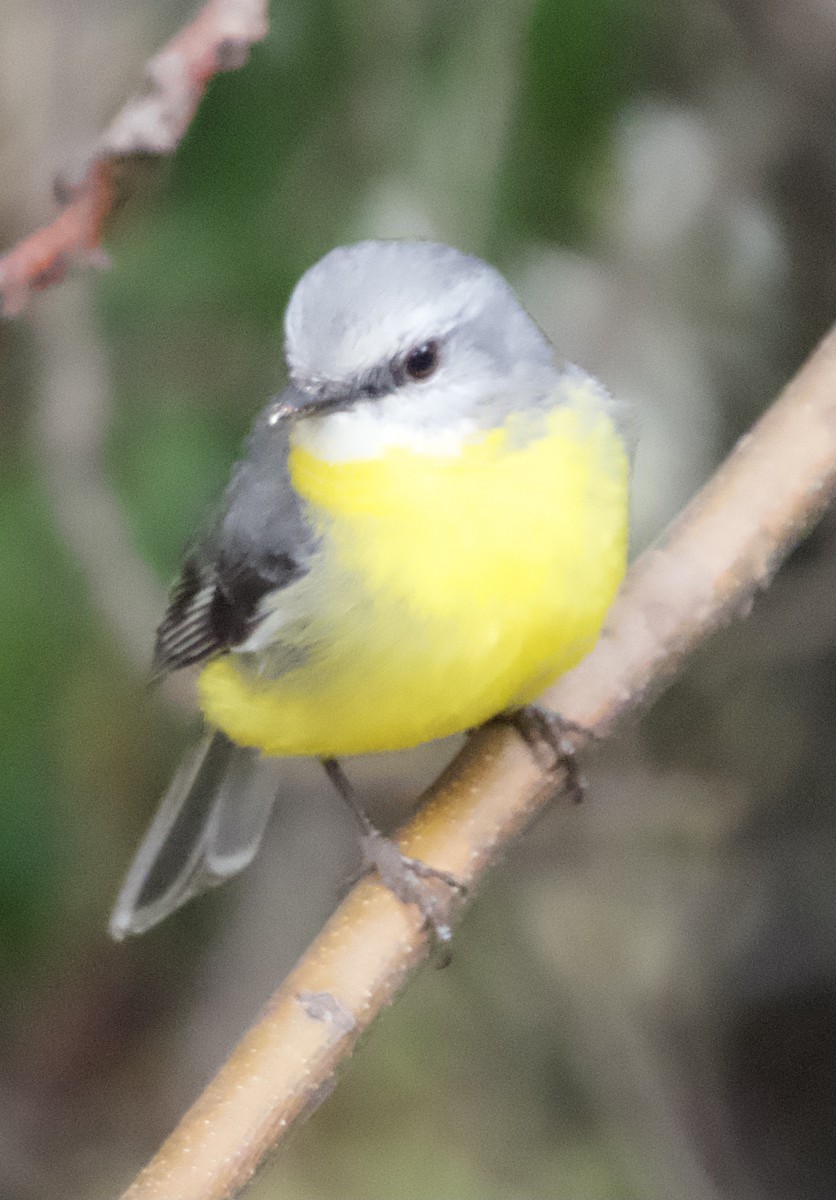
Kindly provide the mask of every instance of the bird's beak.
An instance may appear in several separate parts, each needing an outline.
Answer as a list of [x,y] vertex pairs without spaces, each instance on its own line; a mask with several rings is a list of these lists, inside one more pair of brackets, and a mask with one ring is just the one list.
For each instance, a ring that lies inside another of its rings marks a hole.
[[310,395],[291,385],[272,400],[268,421],[271,426],[285,420],[305,415],[318,407],[317,398]]
[[311,395],[292,385],[273,400],[267,422],[272,426],[284,420],[292,420],[314,415],[322,415],[350,408],[355,397],[342,393],[338,395]]

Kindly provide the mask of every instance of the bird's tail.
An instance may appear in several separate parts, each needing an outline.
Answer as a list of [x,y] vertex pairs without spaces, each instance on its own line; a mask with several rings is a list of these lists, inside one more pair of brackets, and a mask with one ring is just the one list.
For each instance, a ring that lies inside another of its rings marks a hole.
[[255,751],[237,746],[219,732],[208,734],[177,772],[137,852],[118,897],[109,924],[109,932],[115,940],[146,931],[196,895],[225,881],[248,865],[259,848],[276,796],[276,763]]

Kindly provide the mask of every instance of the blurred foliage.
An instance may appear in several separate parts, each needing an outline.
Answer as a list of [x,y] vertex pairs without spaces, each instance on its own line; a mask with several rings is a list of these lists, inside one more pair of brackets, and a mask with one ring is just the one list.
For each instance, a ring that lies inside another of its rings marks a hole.
[[[112,269],[90,281],[109,380],[100,438],[115,505],[162,588],[223,484],[253,415],[283,383],[281,313],[299,274],[333,245],[365,236],[434,236],[489,257],[508,273],[557,346],[638,402],[644,422],[637,467],[637,536],[652,534],[748,422],[834,312],[832,107],[821,103],[836,60],[836,24],[810,2],[790,27],[777,4],[712,0],[658,7],[647,0],[420,0],[276,0],[271,33],[243,70],[215,79],[176,158],[132,167],[134,195],[109,230]],[[602,756],[585,812],[550,814],[466,915],[450,971],[425,974],[366,1041],[336,1093],[255,1185],[257,1197],[566,1197],[573,1200],[832,1195],[836,1166],[826,1138],[834,1073],[809,1067],[832,1034],[834,900],[831,879],[833,716],[832,521],[795,560],[751,621],[709,647],[648,720]],[[40,447],[43,341],[57,317],[44,297],[31,321],[0,329],[0,714],[4,764],[0,827],[0,962],[6,1019],[0,1085],[0,1194],[18,1199],[115,1194],[165,1133],[318,926],[350,870],[347,832],[319,780],[293,764],[273,843],[246,877],[135,945],[107,947],[102,930],[136,839],[192,730],[132,662],[97,600],[108,579],[87,579],[75,546],[66,543]],[[77,157],[190,7],[10,0],[0,110],[0,233],[8,243],[30,229],[50,175]],[[410,760],[363,765],[369,792],[409,797],[436,759]],[[805,1136],[816,1149],[803,1171]]]
[[[82,637],[92,649],[97,635],[82,579],[54,531],[48,506],[39,491],[33,465],[27,456],[19,463],[7,463],[3,479],[0,554],[4,569],[0,578],[0,598],[6,629],[15,633],[0,640],[0,674],[7,683],[0,693],[0,724],[3,730],[4,802],[0,807],[0,893],[1,901],[0,952],[13,965],[31,957],[49,936],[66,882],[71,850],[66,846],[60,784],[62,768],[58,752],[58,729],[70,647]],[[55,587],[56,570],[64,575],[64,587]],[[31,620],[34,605],[38,607],[38,621]]]
[[533,239],[580,244],[596,231],[595,197],[608,173],[613,122],[624,103],[640,89],[646,68],[640,50],[646,32],[643,0],[601,0],[593,5],[580,0],[569,0],[562,4],[540,2],[534,9],[528,34],[522,86],[501,184],[504,194],[491,249],[500,254],[513,236],[525,243]]

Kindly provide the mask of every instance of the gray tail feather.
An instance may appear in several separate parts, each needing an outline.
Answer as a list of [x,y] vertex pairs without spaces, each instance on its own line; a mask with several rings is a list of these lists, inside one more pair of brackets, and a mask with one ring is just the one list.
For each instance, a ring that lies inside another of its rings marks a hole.
[[209,733],[179,768],[137,852],[118,897],[109,924],[109,932],[115,940],[146,931],[196,895],[225,881],[251,863],[262,840],[276,797],[276,762],[261,757],[258,751],[239,747],[219,732]]

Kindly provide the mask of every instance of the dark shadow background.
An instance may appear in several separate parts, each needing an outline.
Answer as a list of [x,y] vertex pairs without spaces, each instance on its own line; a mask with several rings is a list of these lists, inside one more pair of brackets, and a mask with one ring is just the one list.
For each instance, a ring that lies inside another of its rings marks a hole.
[[[148,691],[145,660],[178,557],[225,478],[253,415],[282,382],[281,313],[298,275],[333,245],[367,236],[434,236],[496,261],[559,350],[637,403],[643,432],[636,466],[634,548],[640,548],[696,488],[797,366],[835,314],[836,11],[813,0],[677,0],[664,7],[642,0],[347,0],[274,3],[272,32],[244,70],[216,80],[174,162],[134,166],[134,193],[106,238],[114,268],[39,296],[28,315],[0,329],[0,1195],[8,1200],[113,1197],[158,1145],[327,916],[355,864],[352,828],[315,770],[292,762],[267,846],[248,874],[134,943],[109,945],[103,926],[135,844],[196,724],[185,691]],[[261,1174],[253,1196],[345,1200],[706,1200],[716,1197],[828,1200],[836,1193],[836,887],[833,882],[836,655],[834,520],[824,520],[747,619],[713,640],[647,717],[589,758],[589,803],[551,811],[498,869],[463,920],[448,971],[425,971],[361,1046],[334,1094]],[[143,62],[187,18],[190,6],[75,0],[6,0],[0,37],[0,241],[8,245],[52,215],[51,179],[75,172],[98,132],[139,81]],[[377,819],[394,824],[452,748],[443,746],[353,765]]]

